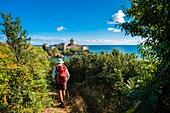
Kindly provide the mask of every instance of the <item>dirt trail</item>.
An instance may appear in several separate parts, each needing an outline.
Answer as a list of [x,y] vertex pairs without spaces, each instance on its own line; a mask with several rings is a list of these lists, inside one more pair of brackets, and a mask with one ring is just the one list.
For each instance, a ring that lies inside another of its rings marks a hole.
[[[48,108],[44,108],[42,112],[43,113],[70,113],[71,109],[71,107],[67,102],[66,100],[65,103],[65,108],[62,108],[58,107],[60,103],[59,104],[59,92],[55,90],[54,92],[49,92],[49,95],[52,95],[54,99],[56,99],[58,102],[55,103],[57,104],[53,106],[55,107]],[[70,93],[66,92],[66,99],[68,99],[68,94]]]
[[64,108],[57,107],[59,104],[56,104],[56,107],[48,108],[46,108],[41,112],[44,113],[70,113],[70,107],[66,105],[66,107]]

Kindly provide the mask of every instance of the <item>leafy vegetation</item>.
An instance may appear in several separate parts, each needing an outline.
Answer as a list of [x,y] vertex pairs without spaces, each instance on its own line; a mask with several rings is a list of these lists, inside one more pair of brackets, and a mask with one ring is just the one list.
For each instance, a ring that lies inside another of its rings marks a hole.
[[[126,35],[139,36],[146,40],[139,46],[142,57],[140,60],[135,54],[123,54],[117,50],[113,50],[112,53],[107,53],[101,52],[101,54],[97,54],[86,52],[81,52],[81,55],[75,55],[71,58],[67,59],[65,62],[69,70],[71,76],[68,84],[68,88],[71,98],[70,102],[72,104],[72,112],[85,112],[104,113],[108,112],[121,113],[170,113],[170,74],[170,43],[168,39],[170,35],[169,31],[170,27],[170,0],[129,0],[131,4],[131,8],[124,9],[130,21],[118,25],[126,32]],[[54,86],[51,76],[52,67],[56,65],[56,61],[47,59],[49,54],[42,50],[42,48],[30,46],[29,42],[30,38],[26,34],[26,30],[22,31],[19,18],[13,19],[11,14],[2,14],[3,23],[0,24],[3,26],[2,32],[7,36],[7,43],[0,43],[0,112],[38,112],[41,108],[52,105],[52,101],[48,94]],[[67,50],[68,53],[73,52],[80,52],[73,49],[71,50]],[[58,51],[54,49],[53,53],[58,53]]]
[[12,16],[10,14],[6,14],[6,15],[2,13],[2,18],[4,22],[2,24],[3,28],[4,27],[1,31],[7,36],[7,42],[8,44],[14,52],[15,57],[15,61],[17,64],[18,66],[20,63],[24,63],[22,61],[24,54],[26,54],[24,50],[28,48],[28,43],[27,45],[28,41],[29,43],[30,37],[27,37],[26,30],[23,30],[22,32],[22,27],[18,24],[20,24],[20,20],[21,19],[17,18],[14,20]]
[[0,89],[0,111],[3,112],[37,112],[42,108],[45,106],[49,106],[50,105],[52,101],[51,100],[48,96],[48,91],[47,86],[48,88],[47,76],[49,79],[50,64],[48,60],[43,57],[47,57],[47,53],[40,48],[30,46],[27,41],[29,41],[26,35],[26,31],[21,31],[20,21],[18,18],[14,20],[10,14],[2,14],[3,22],[5,23],[2,23],[3,27],[2,31],[7,37],[7,43],[1,43],[0,48],[0,82],[1,80]]
[[140,49],[142,56],[153,62],[159,61],[160,62],[154,75],[154,78],[149,82],[148,82],[147,86],[144,91],[145,91],[145,94],[142,99],[136,98],[136,100],[141,101],[141,104],[138,104],[139,109],[135,109],[139,112],[161,113],[166,113],[170,112],[170,95],[169,93],[170,89],[169,85],[170,85],[170,43],[169,39],[170,35],[169,28],[170,30],[170,1],[168,0],[130,0],[131,2],[131,8],[127,8],[125,11],[129,19],[133,19],[134,20],[121,24],[122,29],[126,32],[127,36],[129,34],[133,36],[138,36],[142,37],[145,41],[141,44],[141,49]]
[[44,49],[48,54],[48,56],[52,57],[61,56],[61,51],[59,50],[55,47],[54,48],[48,47],[49,48],[45,47],[47,48],[43,47],[43,51]]
[[64,55],[68,55],[81,54],[83,52],[89,52],[89,50],[81,50],[74,48],[67,48],[66,50],[62,52]]
[[[144,93],[143,89],[145,89],[148,81],[152,79],[153,75],[155,72],[157,63],[155,63],[148,61],[138,60],[136,54],[122,54],[117,50],[113,50],[111,54],[107,53],[98,55],[93,53],[87,54],[83,54],[80,56],[75,56],[71,59],[69,59],[66,63],[70,72],[71,76],[69,83],[69,88],[72,98],[82,97],[81,98],[83,101],[83,110],[80,112],[113,112],[118,113],[125,112],[128,108],[132,106],[129,101],[136,101],[131,99]],[[77,111],[72,111],[75,112]]]

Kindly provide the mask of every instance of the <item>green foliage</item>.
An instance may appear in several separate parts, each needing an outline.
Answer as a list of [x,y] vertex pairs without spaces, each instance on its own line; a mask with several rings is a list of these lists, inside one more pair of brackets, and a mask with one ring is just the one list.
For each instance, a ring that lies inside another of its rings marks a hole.
[[65,54],[72,54],[70,50],[71,49],[66,49],[66,50],[62,52]]
[[80,54],[84,52],[90,52],[87,50],[81,50],[74,48],[67,48],[64,52],[63,50],[63,54],[68,55]]
[[27,49],[28,47],[28,45],[27,44],[30,39],[30,37],[27,37],[27,35],[26,30],[22,31],[22,26],[20,26],[20,20],[19,18],[13,19],[13,18],[10,14],[6,14],[2,13],[1,16],[3,20],[3,24],[2,22],[1,24],[4,28],[0,30],[6,35],[7,39],[7,42],[8,44],[14,52],[15,54],[16,63],[19,65],[21,62],[24,55],[25,54],[24,49]]
[[49,56],[54,57],[61,55],[61,51],[54,47],[55,48],[47,48],[45,49],[43,48],[47,53]]
[[22,32],[21,28],[20,24],[19,26],[20,21],[17,17],[14,21],[11,15],[7,14],[2,14],[2,16],[4,23],[2,23],[2,24],[4,28],[2,29],[3,33],[7,36],[7,43],[1,43],[0,48],[0,83],[1,81],[0,88],[0,111],[3,112],[22,112],[26,111],[35,112],[39,112],[39,110],[46,106],[50,106],[48,105],[52,103],[51,98],[48,97],[48,90],[47,88],[49,83],[47,78],[52,77],[49,75],[49,71],[51,70],[49,61],[46,59],[47,55],[48,54],[41,49],[43,48],[34,47],[27,44],[29,40],[26,35],[26,31]]
[[72,52],[77,52],[81,50],[74,48],[70,48],[71,53]]
[[[117,50],[113,50],[111,54],[107,53],[100,54],[88,53],[90,54],[84,53],[79,56],[74,56],[66,61],[66,64],[68,68],[71,75],[71,77],[69,81],[69,85],[70,95],[71,93],[73,98],[77,95],[82,97],[87,107],[84,112],[119,112],[117,113],[123,112],[131,106],[133,105],[128,102],[135,96],[131,96],[131,95],[135,95],[140,97],[139,93],[132,93],[131,91],[135,92],[139,92],[138,91],[143,93],[143,89],[146,87],[147,83],[153,76],[152,76],[155,71],[155,65],[157,65],[149,61],[138,60],[136,55],[134,54],[123,54]],[[131,103],[132,103],[136,100],[132,100]]]
[[[37,49],[37,50],[33,47],[29,47],[29,56],[25,57],[27,61],[28,62],[24,65],[17,66],[14,61],[14,53],[9,49],[8,45],[4,46],[0,46],[1,49],[0,54],[0,80],[2,84],[0,86],[0,107],[1,111],[16,112],[20,112],[29,108],[30,110],[34,110],[35,111],[41,108],[46,105],[47,105],[48,100],[50,104],[51,99],[49,97],[47,98],[48,94],[47,85],[47,76],[51,78],[48,73],[50,69],[49,62],[47,59],[44,59],[45,54],[41,53],[42,56],[38,56],[40,50]],[[37,54],[36,50],[37,51],[39,52]]]
[[136,98],[136,100],[141,102],[138,110],[138,107],[136,108],[136,112],[142,112],[159,113],[161,112],[166,113],[170,112],[170,97],[169,93],[170,75],[169,76],[170,70],[170,43],[169,39],[170,35],[169,28],[170,30],[170,1],[168,0],[131,0],[131,7],[126,9],[125,12],[127,16],[131,21],[126,22],[122,24],[121,25],[122,29],[126,32],[126,35],[138,36],[142,37],[145,41],[141,44],[140,49],[140,51],[143,57],[155,63],[159,61],[156,70],[151,69],[150,71],[155,71],[154,76],[154,78],[149,82],[147,82],[147,87],[145,88],[145,92],[143,98],[140,99]]
[[59,55],[62,53],[56,48],[55,47],[52,51],[54,55],[54,56]]
[[143,46],[148,50],[149,54],[155,57],[159,57],[160,61],[161,60],[160,58],[164,57],[165,54],[168,53],[169,49],[169,43],[168,38],[170,34],[168,33],[169,25],[170,21],[168,17],[170,16],[169,11],[169,5],[170,5],[168,0],[159,1],[153,0],[154,1],[138,0],[132,1],[131,4],[131,8],[127,8],[126,11],[127,17],[132,18],[134,18],[134,20],[129,22],[126,22],[122,24],[123,29],[126,31],[126,34],[130,34],[133,36],[139,36],[145,39],[146,39]]

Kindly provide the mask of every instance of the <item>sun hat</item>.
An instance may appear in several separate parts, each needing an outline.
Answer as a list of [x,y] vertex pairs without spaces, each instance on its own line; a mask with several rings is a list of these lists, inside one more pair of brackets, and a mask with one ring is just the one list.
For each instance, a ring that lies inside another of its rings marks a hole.
[[63,59],[61,58],[59,58],[58,61],[59,64],[64,63]]

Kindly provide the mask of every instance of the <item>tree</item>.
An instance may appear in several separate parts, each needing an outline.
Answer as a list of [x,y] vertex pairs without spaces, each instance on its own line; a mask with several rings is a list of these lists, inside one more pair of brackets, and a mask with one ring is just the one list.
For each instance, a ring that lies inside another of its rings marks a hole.
[[153,79],[149,84],[148,82],[148,86],[145,91],[145,98],[143,98],[141,106],[139,111],[142,112],[162,112],[167,113],[165,112],[170,112],[170,93],[169,95],[170,87],[170,45],[170,40],[169,42],[170,34],[170,0],[129,0],[131,3],[131,8],[127,8],[125,11],[127,18],[131,20],[131,21],[120,24],[122,28],[126,33],[126,35],[131,35],[132,37],[137,36],[139,36],[146,40],[141,44],[140,49],[141,54],[146,58],[151,59],[154,61],[159,61],[160,64],[157,67],[158,69]]
[[47,97],[48,93],[48,84],[51,82],[46,78],[51,78],[49,74],[50,68],[49,60],[44,58],[47,56],[46,52],[41,49],[43,48],[34,47],[30,45],[29,44],[30,39],[26,34],[26,30],[22,31],[22,27],[20,26],[20,22],[19,18],[13,19],[11,15],[9,14],[3,14],[2,12],[2,17],[3,23],[0,24],[3,26],[2,32],[6,35],[7,39],[7,43],[4,43],[0,44],[0,99],[0,111],[3,112],[8,112],[12,113],[19,112],[37,112],[42,108],[47,105],[51,105],[50,104],[51,101],[49,97]]
[[155,57],[156,57],[160,60],[166,59],[169,60],[170,58],[170,57],[167,56],[170,56],[169,46],[170,42],[169,43],[168,39],[170,35],[169,28],[170,30],[170,7],[169,0],[131,0],[131,8],[127,8],[126,11],[127,17],[131,19],[133,18],[133,21],[123,23],[121,25],[123,29],[126,33],[126,35],[130,34],[133,36],[139,36],[146,40],[144,41],[143,46],[146,47],[148,47],[144,49],[149,49],[150,54],[151,54]]
[[55,47],[52,51],[54,57],[55,56],[60,55],[60,51],[56,48]]
[[28,44],[31,39],[30,37],[27,37],[27,31],[25,30],[22,31],[22,26],[20,26],[20,20],[18,16],[15,20],[11,15],[11,14],[6,13],[8,14],[1,13],[2,19],[3,19],[3,23],[1,23],[1,24],[4,28],[0,30],[6,35],[7,39],[7,42],[10,47],[11,47],[15,54],[16,63],[19,65],[21,63],[24,52],[24,50],[28,48]]

